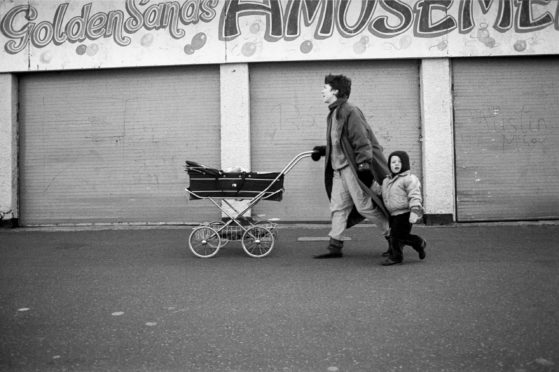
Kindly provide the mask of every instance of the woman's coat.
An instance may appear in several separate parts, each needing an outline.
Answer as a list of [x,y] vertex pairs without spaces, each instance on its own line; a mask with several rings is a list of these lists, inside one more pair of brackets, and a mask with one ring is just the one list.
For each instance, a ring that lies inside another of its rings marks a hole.
[[[330,133],[334,122],[343,123],[341,134],[341,147],[344,154],[349,162],[349,166],[354,175],[358,180],[357,165],[365,162],[370,164],[370,168],[375,181],[381,184],[389,172],[386,159],[383,153],[383,149],[374,135],[361,110],[347,101],[347,99],[339,99],[328,107],[334,111],[337,107],[336,117],[332,117],[332,120],[328,120],[327,131],[327,143],[325,157],[325,185],[328,197],[330,200],[333,180],[333,171],[330,160],[331,152],[331,138]],[[389,214],[386,209],[381,198],[359,180],[361,188],[383,212],[388,218]],[[349,216],[347,224],[348,228],[362,221],[364,217],[360,215],[354,207]],[[334,115],[331,111],[330,115]]]

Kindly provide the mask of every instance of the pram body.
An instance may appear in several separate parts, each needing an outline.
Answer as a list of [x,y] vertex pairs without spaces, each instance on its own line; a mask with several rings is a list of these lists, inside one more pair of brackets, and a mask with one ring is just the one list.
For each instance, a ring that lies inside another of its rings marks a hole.
[[[262,258],[271,253],[277,238],[277,224],[270,220],[257,221],[244,215],[261,200],[282,201],[284,189],[284,177],[301,159],[312,156],[313,150],[297,154],[280,172],[226,172],[187,160],[185,169],[189,176],[190,183],[186,190],[190,200],[209,200],[228,217],[224,219],[211,222],[205,222],[194,228],[189,237],[189,248],[194,255],[201,258],[209,258],[215,256],[221,247],[225,246],[229,241],[240,240],[245,253],[254,258]],[[239,200],[248,200],[246,207],[240,211],[230,203],[230,199]]]
[[195,194],[190,192],[190,200],[211,197],[220,198],[243,199],[251,199],[255,197],[264,190],[269,187],[263,199],[281,201],[283,194],[283,183],[284,177],[280,173],[270,172],[229,172],[217,171],[214,169],[209,170],[198,164],[190,162],[191,166],[187,165],[190,182],[189,191],[195,191]]

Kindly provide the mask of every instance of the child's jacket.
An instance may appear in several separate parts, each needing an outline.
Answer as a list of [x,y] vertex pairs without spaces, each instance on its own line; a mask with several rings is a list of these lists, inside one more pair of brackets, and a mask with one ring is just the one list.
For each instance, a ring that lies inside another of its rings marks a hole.
[[[381,192],[385,206],[392,216],[402,214],[410,211],[413,206],[422,209],[422,203],[421,184],[418,178],[409,171],[409,170],[394,176],[389,176],[384,179],[382,185]],[[378,184],[376,186],[378,189]]]

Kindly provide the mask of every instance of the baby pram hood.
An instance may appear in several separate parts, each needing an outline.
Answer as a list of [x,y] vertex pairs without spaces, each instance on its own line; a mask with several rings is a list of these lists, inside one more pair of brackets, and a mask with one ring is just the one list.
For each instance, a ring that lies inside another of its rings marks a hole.
[[192,161],[186,160],[186,170],[190,172],[190,171],[214,177],[220,177],[223,173],[222,171],[214,168],[208,167],[204,165]]

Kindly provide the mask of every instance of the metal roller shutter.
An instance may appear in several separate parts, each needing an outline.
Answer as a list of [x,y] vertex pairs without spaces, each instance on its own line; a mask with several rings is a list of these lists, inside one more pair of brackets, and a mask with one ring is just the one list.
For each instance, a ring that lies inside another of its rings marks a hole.
[[[251,137],[252,169],[279,171],[298,153],[310,150],[316,145],[325,144],[327,106],[322,101],[321,93],[324,83],[324,76],[329,73],[344,74],[352,79],[351,101],[362,109],[387,155],[395,149],[407,150],[410,155],[413,171],[421,178],[420,114],[419,109],[419,66],[416,60],[397,61],[360,61],[265,64],[252,65],[250,69],[251,94]],[[316,163],[306,158],[286,176],[285,183],[286,194],[282,203],[262,202],[254,208],[254,214],[265,214],[267,218],[274,217],[287,221],[327,221],[330,215],[323,180],[324,161]]]
[[187,180],[183,163],[187,159],[209,164],[219,164],[219,134],[220,130],[219,105],[219,70],[217,66],[180,68],[139,69],[60,72],[22,75],[20,81],[20,179],[21,221],[23,225],[94,223],[154,223],[187,222],[219,216],[205,201],[187,203],[184,190]]
[[453,61],[456,152],[457,207],[457,220],[462,221],[554,219],[559,217],[559,156],[557,152],[559,145],[559,57],[539,57],[535,58],[502,58],[457,60]]

